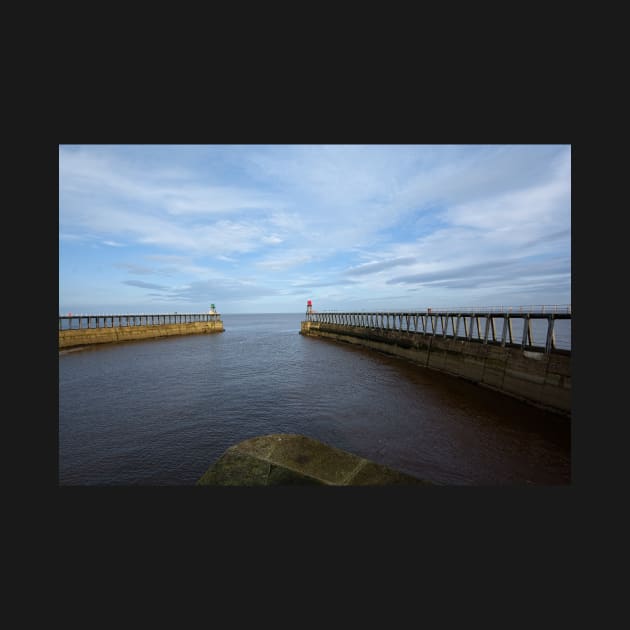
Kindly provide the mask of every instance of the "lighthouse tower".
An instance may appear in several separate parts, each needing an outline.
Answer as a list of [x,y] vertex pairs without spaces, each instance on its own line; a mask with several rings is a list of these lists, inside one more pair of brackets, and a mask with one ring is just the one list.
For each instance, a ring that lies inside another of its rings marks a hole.
[[306,315],[307,320],[309,320],[311,319],[312,309],[312,300],[309,299],[307,302],[307,306]]

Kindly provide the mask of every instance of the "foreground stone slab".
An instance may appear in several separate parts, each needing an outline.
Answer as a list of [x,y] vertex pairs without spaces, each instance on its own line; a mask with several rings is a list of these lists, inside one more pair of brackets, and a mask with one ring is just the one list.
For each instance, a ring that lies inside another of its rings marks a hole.
[[299,485],[367,486],[400,485],[432,485],[425,481],[336,448],[306,436],[295,434],[273,434],[249,439],[229,448],[224,454],[199,480],[196,485],[247,486]]

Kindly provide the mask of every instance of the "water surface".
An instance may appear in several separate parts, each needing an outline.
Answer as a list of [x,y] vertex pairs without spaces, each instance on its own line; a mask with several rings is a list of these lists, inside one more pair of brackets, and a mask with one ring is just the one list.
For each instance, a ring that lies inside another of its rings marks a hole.
[[282,432],[303,434],[435,483],[451,485],[570,484],[570,422],[564,418],[459,379],[368,350],[328,340],[299,336],[301,314],[223,315],[224,333],[166,338],[107,345],[59,353],[59,481],[61,485],[192,485],[231,445],[253,436]]

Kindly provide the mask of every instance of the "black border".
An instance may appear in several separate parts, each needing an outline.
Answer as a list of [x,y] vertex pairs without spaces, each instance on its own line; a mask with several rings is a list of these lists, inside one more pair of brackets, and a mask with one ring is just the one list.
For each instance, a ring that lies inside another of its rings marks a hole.
[[[46,462],[45,483],[60,533],[64,528],[82,538],[74,522],[102,537],[122,540],[143,535],[157,543],[191,545],[207,539],[222,550],[276,543],[279,549],[306,549],[330,543],[337,552],[383,555],[423,550],[429,555],[485,549],[522,558],[523,549],[535,550],[539,543],[563,553],[569,540],[581,534],[575,510],[590,476],[584,422],[596,416],[580,364],[590,352],[579,323],[573,326],[573,483],[567,487],[557,487],[332,489],[275,488],[271,489],[125,488],[58,488],[57,483],[57,431],[51,417],[58,406],[58,372],[56,332],[50,327],[42,347],[47,348],[46,370],[37,370],[51,386],[52,414],[44,412],[42,461]],[[565,81],[536,84],[529,73],[509,82],[499,77],[485,99],[482,94],[488,83],[477,84],[473,75],[447,75],[424,89],[420,61],[414,74],[389,76],[382,66],[379,79],[368,82],[365,68],[354,86],[319,81],[314,88],[304,76],[270,99],[274,87],[259,79],[243,88],[243,76],[214,91],[192,93],[184,80],[148,91],[88,82],[66,94],[50,125],[51,142],[47,143],[42,170],[47,186],[35,186],[47,227],[37,232],[47,259],[56,260],[52,234],[57,234],[58,144],[286,143],[487,144],[571,144],[573,167],[584,153],[573,144],[575,130]],[[572,278],[582,275],[577,237],[584,208],[582,193],[572,189]],[[57,304],[58,270],[50,264],[50,295],[45,299],[54,325],[53,304]],[[580,319],[582,283],[573,281],[572,304]],[[581,190],[583,178],[572,180]],[[241,83],[235,94],[229,88]]]

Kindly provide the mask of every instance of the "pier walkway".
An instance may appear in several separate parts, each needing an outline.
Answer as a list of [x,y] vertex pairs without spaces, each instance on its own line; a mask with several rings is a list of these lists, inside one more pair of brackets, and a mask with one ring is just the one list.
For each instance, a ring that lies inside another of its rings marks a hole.
[[174,313],[172,314],[146,314],[124,315],[75,315],[59,316],[59,330],[73,330],[95,328],[114,328],[118,327],[166,325],[200,322],[215,322],[220,320],[220,313],[204,313],[182,314]]
[[212,313],[109,315],[75,315],[59,316],[58,348],[62,349],[80,346],[155,338],[168,336],[224,332],[223,323],[219,313]]
[[[390,312],[311,311],[306,313],[305,321],[326,324],[333,324],[378,330],[400,331],[437,336],[447,339],[456,339],[510,347],[519,347],[530,350],[542,350],[546,353],[557,351],[571,351],[571,334],[570,325],[572,314],[570,305],[532,306],[511,307],[483,307],[460,309]],[[564,321],[561,339],[556,333],[557,321]]]

